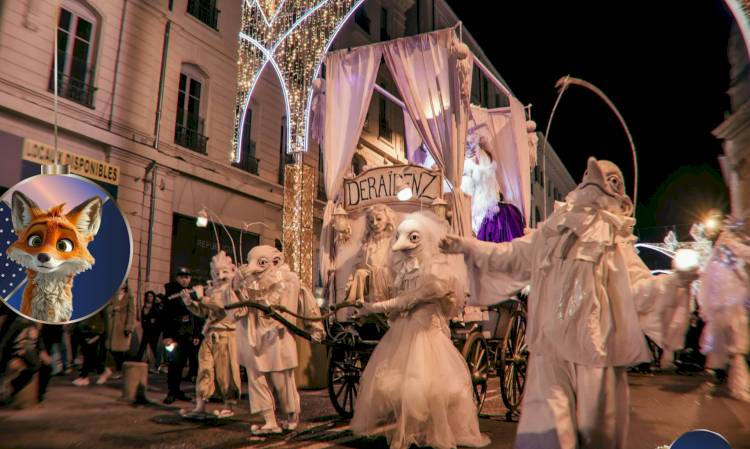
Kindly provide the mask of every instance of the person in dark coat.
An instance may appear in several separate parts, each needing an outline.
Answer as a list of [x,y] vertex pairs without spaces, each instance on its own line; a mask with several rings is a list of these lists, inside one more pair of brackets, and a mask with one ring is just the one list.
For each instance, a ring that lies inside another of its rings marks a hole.
[[147,291],[144,296],[143,304],[141,312],[141,325],[143,333],[136,359],[142,361],[148,346],[154,355],[156,366],[158,368],[160,358],[158,348],[158,343],[162,332],[161,325],[162,302],[156,303],[156,293],[153,291]]
[[16,394],[29,384],[32,380],[34,375],[38,373],[38,400],[42,402],[50,378],[51,370],[50,357],[47,352],[40,334],[41,325],[21,317],[0,301],[0,404],[11,403]]
[[165,293],[166,299],[163,316],[163,329],[164,345],[167,351],[168,373],[168,393],[163,402],[166,404],[170,404],[177,400],[189,401],[188,397],[180,388],[183,370],[188,359],[200,344],[200,340],[197,336],[201,329],[196,329],[194,316],[187,308],[178,294],[183,290],[191,288],[191,271],[186,268],[180,268],[177,273],[176,280],[165,284]]
[[78,377],[72,383],[77,386],[85,386],[89,385],[89,373],[95,371],[99,376],[96,383],[100,385],[106,383],[112,373],[111,369],[105,365],[107,355],[106,342],[106,335],[108,327],[108,313],[106,307],[80,323],[79,328],[81,340],[81,351],[83,358],[83,364]]

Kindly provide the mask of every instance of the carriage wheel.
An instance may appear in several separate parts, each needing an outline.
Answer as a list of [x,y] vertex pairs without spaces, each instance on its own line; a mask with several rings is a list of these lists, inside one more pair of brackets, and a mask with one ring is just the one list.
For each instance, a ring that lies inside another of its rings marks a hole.
[[490,367],[489,362],[489,354],[487,342],[479,332],[475,332],[470,334],[463,348],[462,354],[466,361],[470,371],[475,402],[479,413],[482,408],[486,396],[488,375]]
[[333,348],[329,354],[328,377],[328,392],[332,404],[341,417],[348,419],[353,416],[354,406],[358,391],[360,378],[366,362],[363,358],[361,353],[352,349],[340,348]]
[[526,319],[525,312],[520,309],[514,309],[511,313],[511,317],[503,339],[502,345],[497,352],[501,358],[495,365],[499,371],[502,399],[505,406],[511,413],[519,412],[524,390],[528,358],[528,350],[526,342]]

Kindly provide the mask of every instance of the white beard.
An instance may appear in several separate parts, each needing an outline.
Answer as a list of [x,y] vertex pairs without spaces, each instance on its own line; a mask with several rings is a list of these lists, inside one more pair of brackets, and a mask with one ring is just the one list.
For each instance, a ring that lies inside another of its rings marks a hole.
[[476,164],[473,158],[466,159],[464,169],[464,175],[462,179],[461,190],[472,196],[471,210],[472,214],[472,230],[477,233],[485,217],[491,213],[496,213],[498,209],[499,193],[499,185],[496,176],[496,163],[480,157],[480,163]]
[[67,283],[67,274],[63,273],[51,273],[49,274],[37,273],[33,281],[34,289],[34,294],[31,301],[32,311],[32,318],[48,322],[64,322],[69,321],[72,315],[72,296],[68,295],[65,288]]

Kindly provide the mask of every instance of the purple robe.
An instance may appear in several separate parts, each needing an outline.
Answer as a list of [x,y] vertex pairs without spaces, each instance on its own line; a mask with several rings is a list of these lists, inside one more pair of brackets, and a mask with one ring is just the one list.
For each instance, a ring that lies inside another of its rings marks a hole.
[[486,215],[480,227],[477,237],[479,240],[498,243],[510,241],[516,238],[524,235],[524,219],[519,209],[513,205],[508,203],[500,203],[499,210],[495,213],[490,213]]

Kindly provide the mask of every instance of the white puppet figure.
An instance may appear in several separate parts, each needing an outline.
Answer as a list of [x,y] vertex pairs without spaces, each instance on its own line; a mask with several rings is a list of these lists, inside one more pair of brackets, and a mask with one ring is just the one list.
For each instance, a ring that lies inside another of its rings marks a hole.
[[498,211],[499,193],[500,188],[496,173],[497,165],[487,149],[488,142],[486,137],[482,135],[474,145],[467,144],[467,157],[464,163],[464,171],[461,186],[461,190],[471,196],[472,229],[475,235],[479,232],[483,220],[489,214],[493,214]]
[[[294,377],[294,369],[298,364],[297,350],[294,335],[284,325],[254,308],[241,308],[235,315],[242,318],[237,332],[239,360],[247,371],[250,407],[252,414],[261,414],[265,421],[263,425],[252,425],[251,430],[254,434],[280,433],[282,429],[295,430],[299,423],[300,401]],[[283,255],[274,247],[264,245],[255,247],[248,253],[247,264],[241,267],[239,276],[235,277],[235,285],[244,299],[254,300],[273,306],[281,306],[294,314],[319,316],[320,312],[311,293],[302,288],[298,277],[283,263]],[[305,326],[313,332],[315,340],[320,340],[323,331],[321,322],[308,322]],[[277,404],[283,414],[281,427],[277,422],[276,414]],[[281,314],[293,323],[295,318],[287,314]],[[273,397],[278,398],[278,405]]]
[[716,373],[718,380],[723,380],[727,367],[729,367],[727,385],[730,395],[740,400],[750,402],[750,376],[746,359],[750,348],[749,316],[750,300],[750,235],[747,228],[748,216],[741,219],[730,219],[729,225],[723,230],[715,244],[710,258],[701,275],[700,289],[697,296],[701,315],[706,323],[701,338],[701,351],[707,356],[706,367]]
[[449,263],[449,257],[440,253],[438,244],[446,231],[446,223],[430,212],[418,212],[406,216],[398,227],[389,265],[392,271],[393,295],[390,299],[364,304],[361,313],[385,313],[389,315],[390,328],[379,342],[368,362],[363,374],[351,424],[352,431],[363,436],[380,432],[383,424],[387,424],[386,436],[391,448],[408,448],[413,444],[441,449],[448,449],[463,446],[481,447],[489,443],[489,439],[480,433],[470,374],[465,361],[450,339],[449,320],[461,305],[464,289],[456,275],[456,266]]
[[371,302],[377,298],[383,298],[387,294],[388,284],[388,258],[390,242],[395,228],[395,215],[389,207],[381,204],[377,204],[367,208],[365,212],[366,226],[355,266],[355,271],[350,279],[348,301],[364,301]]
[[188,309],[194,314],[205,319],[205,324],[203,329],[204,339],[199,349],[198,358],[199,365],[196,384],[196,406],[192,411],[182,410],[181,413],[186,416],[198,416],[206,413],[206,404],[214,394],[217,384],[224,401],[224,408],[213,413],[220,418],[233,416],[232,405],[237,403],[240,397],[241,384],[235,335],[236,319],[225,311],[224,306],[237,302],[231,286],[235,273],[235,265],[223,250],[212,258],[210,265],[212,279],[205,291],[201,285],[194,287],[196,300],[189,295],[188,290],[183,290],[181,296]]
[[648,336],[667,352],[682,347],[689,318],[688,284],[697,276],[695,269],[654,277],[637,254],[634,245],[632,203],[626,194],[622,173],[615,164],[591,157],[581,183],[540,227],[523,237],[498,244],[451,236],[440,244],[447,253],[463,253],[473,279],[482,283],[482,294],[499,297],[514,293],[503,290],[516,281],[529,283],[527,339],[530,355],[521,415],[515,443],[516,448],[558,448],[625,449],[629,417],[627,367],[652,360],[644,335]]

